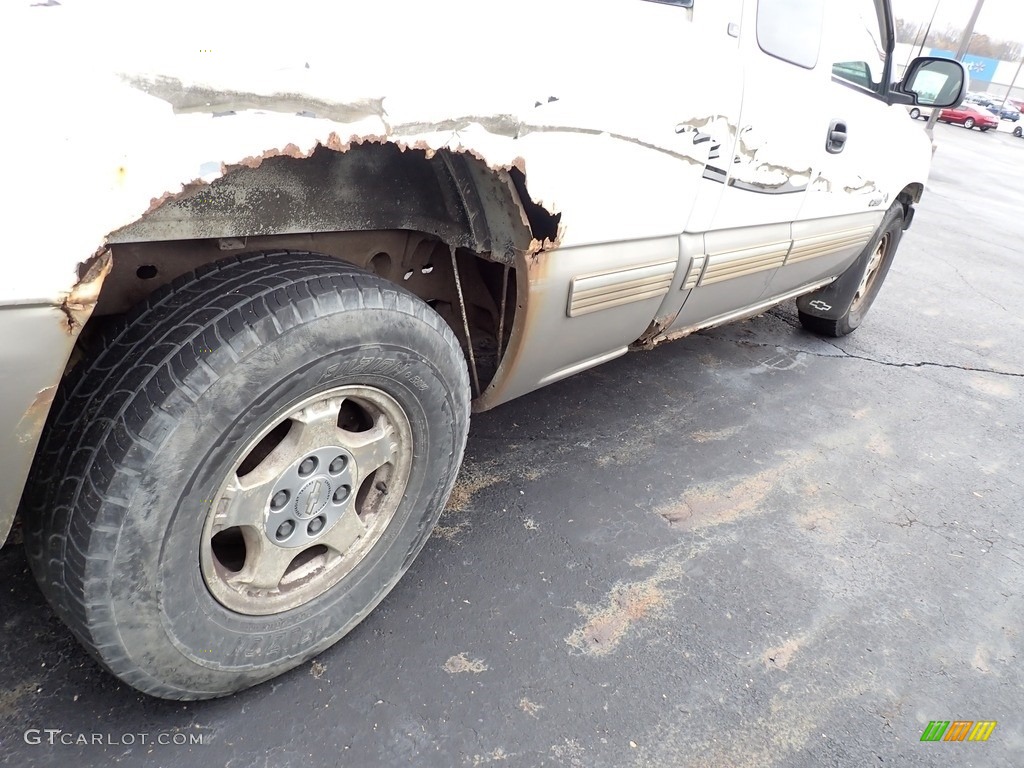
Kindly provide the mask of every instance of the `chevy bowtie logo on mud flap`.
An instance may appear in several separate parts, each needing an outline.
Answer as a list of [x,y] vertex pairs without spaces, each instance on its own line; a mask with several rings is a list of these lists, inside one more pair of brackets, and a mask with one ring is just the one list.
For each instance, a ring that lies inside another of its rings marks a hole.
[[814,300],[809,303],[809,306],[820,311],[828,311],[832,309],[832,306],[821,300]]

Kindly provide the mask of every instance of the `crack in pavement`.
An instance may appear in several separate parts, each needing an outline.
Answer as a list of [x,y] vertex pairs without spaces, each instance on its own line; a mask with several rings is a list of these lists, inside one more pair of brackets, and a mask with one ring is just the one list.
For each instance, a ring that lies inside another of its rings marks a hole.
[[796,354],[804,354],[815,357],[833,359],[849,358],[873,363],[884,366],[898,368],[915,368],[930,367],[959,370],[976,373],[985,373],[1014,378],[1024,378],[1024,372],[1020,373],[1002,370],[928,361],[910,362],[898,362],[881,360],[851,353],[833,343],[826,340],[821,340],[842,354],[829,354],[803,349],[797,349],[777,344],[772,344],[718,336],[708,335],[708,337],[721,341],[726,341],[739,345],[774,349]]
[[1013,314],[1006,307],[984,292],[979,289],[966,278],[954,264],[947,260],[935,255],[937,260],[945,264],[953,270],[964,284],[970,288],[974,293],[990,302],[1008,314]]
[[[969,372],[986,373],[1014,378],[1024,378],[1024,373],[1020,373],[1002,370],[928,361],[910,362],[901,362],[885,361],[861,355],[851,353],[831,342],[825,341],[831,346],[841,353],[844,357],[870,362],[889,367],[904,368],[932,367],[959,370]],[[825,357],[837,357],[830,355],[819,355]]]

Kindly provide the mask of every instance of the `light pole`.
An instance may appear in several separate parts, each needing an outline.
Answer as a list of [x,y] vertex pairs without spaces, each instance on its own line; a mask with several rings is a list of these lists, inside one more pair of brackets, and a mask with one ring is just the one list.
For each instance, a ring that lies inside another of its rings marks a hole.
[[926,27],[919,49],[918,56],[923,56],[923,49],[925,45],[939,7],[941,0],[936,0],[931,17]]
[[1021,62],[1020,62],[1013,78],[1008,88],[1000,107],[1001,112],[1003,110],[1011,94],[1021,70],[1024,65],[1024,56],[1022,56]]
[[911,61],[914,56],[913,49],[920,43],[917,56],[923,56],[923,49],[925,45],[940,4],[942,0],[936,0],[931,17],[923,32],[923,37],[916,38],[910,49],[906,63],[904,67],[904,72],[909,66]]
[[[967,52],[970,43],[973,36],[973,30],[984,4],[984,0],[976,0],[976,4],[962,35],[959,47],[955,57],[957,61],[962,61]],[[938,108],[933,108],[927,124],[926,130],[930,137],[933,136],[934,128],[942,109]]]

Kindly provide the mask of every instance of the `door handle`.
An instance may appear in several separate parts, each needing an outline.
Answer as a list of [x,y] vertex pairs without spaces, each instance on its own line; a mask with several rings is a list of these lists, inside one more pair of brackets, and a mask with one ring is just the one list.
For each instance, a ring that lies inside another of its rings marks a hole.
[[847,139],[847,128],[846,121],[837,119],[831,122],[829,128],[826,145],[826,151],[831,154],[839,154],[843,149]]

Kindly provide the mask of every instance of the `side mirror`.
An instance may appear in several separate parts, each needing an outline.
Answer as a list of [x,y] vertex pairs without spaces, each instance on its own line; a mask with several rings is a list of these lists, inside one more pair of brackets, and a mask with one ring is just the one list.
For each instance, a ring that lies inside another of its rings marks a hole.
[[921,57],[913,60],[905,71],[903,80],[895,88],[896,92],[912,97],[914,105],[944,108],[958,106],[968,92],[969,78],[966,69],[961,63],[952,59],[933,57]]

